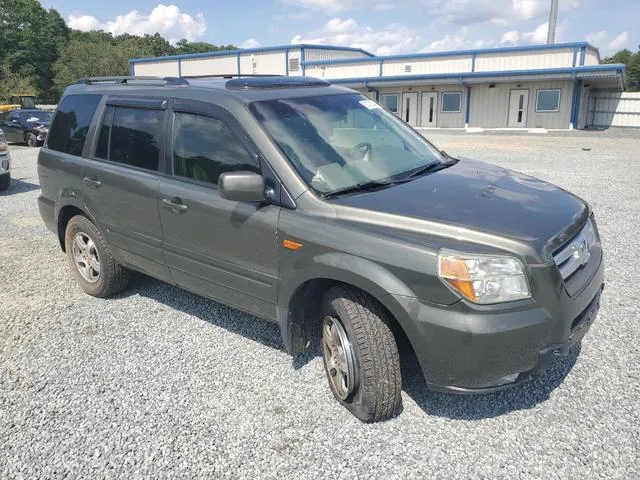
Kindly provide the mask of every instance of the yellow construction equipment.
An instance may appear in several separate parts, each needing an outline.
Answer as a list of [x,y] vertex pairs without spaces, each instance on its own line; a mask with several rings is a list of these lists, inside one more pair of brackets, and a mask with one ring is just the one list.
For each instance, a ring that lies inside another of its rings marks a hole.
[[24,94],[12,94],[7,97],[0,97],[0,112],[23,108],[26,109],[31,109],[36,108],[36,98],[34,95]]

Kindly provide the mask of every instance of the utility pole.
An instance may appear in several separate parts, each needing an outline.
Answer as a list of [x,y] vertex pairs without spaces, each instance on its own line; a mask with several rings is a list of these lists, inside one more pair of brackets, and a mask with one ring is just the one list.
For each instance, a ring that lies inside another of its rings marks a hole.
[[558,8],[558,0],[551,0],[551,5],[549,19],[548,33],[547,40],[547,44],[551,44],[555,43],[555,38],[557,22]]

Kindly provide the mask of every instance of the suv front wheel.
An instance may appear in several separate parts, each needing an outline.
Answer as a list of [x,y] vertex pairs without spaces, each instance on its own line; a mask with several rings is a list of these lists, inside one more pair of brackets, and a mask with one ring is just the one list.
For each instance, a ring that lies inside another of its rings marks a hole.
[[117,263],[113,257],[101,233],[89,219],[81,215],[72,217],[67,225],[65,236],[65,246],[66,254],[76,281],[87,294],[101,298],[107,297],[121,290],[128,284],[129,272]]
[[349,287],[339,286],[328,291],[323,301],[322,350],[325,370],[333,396],[357,418],[364,422],[382,421],[396,416],[401,410],[401,375],[399,355],[388,314],[377,301],[365,293]]

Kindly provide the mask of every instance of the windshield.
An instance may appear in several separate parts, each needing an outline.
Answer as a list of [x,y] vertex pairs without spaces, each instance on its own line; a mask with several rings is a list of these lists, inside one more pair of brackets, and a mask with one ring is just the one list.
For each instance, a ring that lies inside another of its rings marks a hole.
[[402,178],[426,165],[439,163],[444,159],[438,150],[391,113],[373,101],[359,94],[345,94],[254,102],[250,107],[253,113],[304,180],[313,190],[322,195],[375,182],[389,182]]
[[41,112],[21,112],[20,116],[23,122],[30,123],[50,123],[52,117],[52,113],[43,111]]

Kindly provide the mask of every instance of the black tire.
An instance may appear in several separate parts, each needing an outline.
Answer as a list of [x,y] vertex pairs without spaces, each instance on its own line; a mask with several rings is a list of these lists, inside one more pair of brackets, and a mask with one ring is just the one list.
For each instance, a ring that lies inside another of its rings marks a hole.
[[37,137],[36,135],[28,131],[25,135],[25,143],[30,147],[36,147],[38,146],[38,142]]
[[[323,299],[323,326],[322,347],[325,370],[330,387],[335,398],[356,417],[363,422],[369,423],[387,420],[399,414],[402,408],[401,389],[402,383],[399,353],[391,327],[391,320],[385,309],[374,299],[367,294],[354,288],[340,286],[330,289]],[[346,333],[354,359],[355,379],[352,392],[346,398],[342,398],[332,382],[326,345],[324,338],[324,328],[331,319],[338,319]]]
[[[106,298],[124,289],[129,281],[129,271],[117,263],[110,251],[102,234],[90,220],[84,216],[78,215],[71,218],[67,225],[65,233],[65,250],[73,274],[80,287],[88,294],[95,297]],[[83,235],[92,241],[99,263],[99,274],[94,282],[88,281],[81,273],[74,257],[74,240],[77,234]]]
[[4,191],[8,189],[10,185],[11,181],[10,173],[6,173],[8,174],[0,175],[0,191]]

